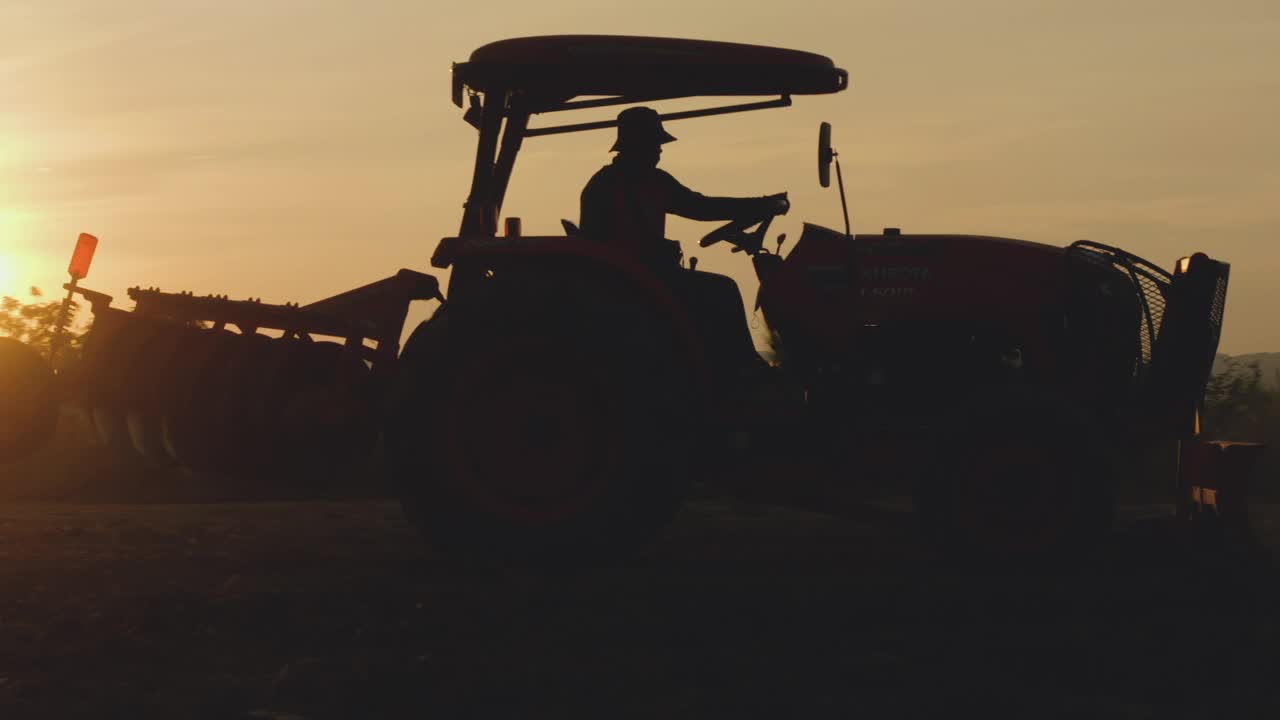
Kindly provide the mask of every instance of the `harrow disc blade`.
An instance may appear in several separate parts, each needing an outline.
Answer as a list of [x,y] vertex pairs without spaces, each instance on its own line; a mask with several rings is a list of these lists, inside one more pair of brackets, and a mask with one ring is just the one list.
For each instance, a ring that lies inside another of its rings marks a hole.
[[105,406],[93,407],[89,412],[98,442],[102,445],[122,455],[132,455],[136,453],[129,433],[126,415],[117,409]]
[[164,452],[162,429],[156,416],[134,410],[126,414],[126,429],[132,445],[136,452],[150,460],[164,464],[169,463],[169,456]]
[[378,428],[369,371],[363,360],[345,353],[342,346],[326,342],[290,342],[283,345],[284,361],[277,366],[263,408],[264,439],[268,440],[270,453],[262,456],[258,471],[265,479],[277,479],[298,484],[322,484],[337,474],[356,470],[367,460],[377,440]]
[[103,314],[96,316],[92,326],[85,336],[80,362],[76,364],[77,374],[84,383],[80,390],[87,393],[94,394],[103,389],[103,384],[97,381],[107,373],[107,368],[113,366],[118,355],[117,350],[121,345],[127,343],[126,334],[138,330],[139,322],[132,314],[108,308]]
[[82,374],[85,382],[84,401],[89,409],[108,408],[123,414],[129,405],[126,389],[126,381],[141,354],[144,344],[156,330],[157,324],[153,321],[131,317],[101,328],[96,323],[86,339],[84,361]]
[[186,372],[181,364],[183,350],[200,331],[172,324],[156,324],[139,344],[139,355],[123,374],[120,390],[127,408],[126,419],[129,435],[136,450],[149,459],[162,464],[168,464],[172,461],[164,447],[163,418],[164,409],[171,404],[175,385]]
[[43,446],[55,431],[58,414],[58,403],[53,372],[35,350],[11,338],[0,338],[0,462],[11,462],[22,458]]
[[105,446],[125,455],[137,455],[128,421],[129,407],[132,403],[128,393],[128,380],[135,371],[135,363],[143,356],[142,351],[160,326],[156,321],[122,312],[97,319],[86,338],[83,359],[78,374],[79,396],[93,421],[98,440]]
[[219,446],[214,469],[225,474],[245,477],[258,476],[266,472],[276,451],[272,437],[273,427],[270,418],[271,396],[281,377],[288,377],[288,342],[256,334],[243,337],[225,359],[225,364],[218,383],[219,395],[208,409],[210,424],[216,426],[215,435]]
[[169,456],[183,466],[196,471],[224,471],[223,458],[230,446],[229,437],[236,429],[223,412],[225,392],[232,360],[249,339],[243,336],[224,331],[203,331],[202,335],[192,340],[172,359],[176,367],[162,421],[164,445]]

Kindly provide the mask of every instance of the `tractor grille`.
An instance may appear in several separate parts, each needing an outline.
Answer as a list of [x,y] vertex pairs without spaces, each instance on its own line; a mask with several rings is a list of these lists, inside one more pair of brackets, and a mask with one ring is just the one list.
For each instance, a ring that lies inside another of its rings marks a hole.
[[1214,298],[1210,313],[1210,321],[1218,333],[1220,333],[1223,321],[1227,288],[1227,278],[1224,276],[1219,276],[1216,281]]
[[[1172,279],[1168,272],[1144,259],[1120,249],[1088,241],[1077,241],[1068,248],[1066,254],[1068,271],[1080,278],[1089,268],[1095,272],[1114,273],[1124,277],[1133,288],[1140,308],[1141,317],[1138,329],[1138,353],[1133,365],[1134,379],[1141,384],[1151,366],[1156,339],[1160,332]],[[1225,301],[1225,285],[1221,289]]]
[[1219,264],[1213,295],[1208,315],[1209,325],[1208,362],[1211,367],[1217,352],[1225,315],[1225,307],[1229,276],[1229,266],[1225,264]]
[[1216,348],[1216,341],[1220,336],[1225,314],[1225,306],[1228,283],[1227,272],[1224,268],[1216,279],[1213,299],[1209,314],[1209,319]]

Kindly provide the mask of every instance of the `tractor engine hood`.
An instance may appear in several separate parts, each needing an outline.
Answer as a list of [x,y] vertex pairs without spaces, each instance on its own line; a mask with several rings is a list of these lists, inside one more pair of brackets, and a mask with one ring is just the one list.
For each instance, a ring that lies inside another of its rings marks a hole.
[[808,224],[801,239],[787,260],[788,272],[781,278],[791,291],[815,301],[855,303],[859,320],[871,321],[913,317],[923,313],[935,316],[974,312],[978,307],[1015,310],[1029,298],[1059,285],[1065,250],[1055,246],[1009,238],[987,236],[936,234],[905,235],[891,228],[880,234],[859,234],[851,240],[842,233]]
[[890,323],[944,325],[986,323],[1005,325],[1029,321],[1062,292],[1065,257],[1064,248],[1015,239],[989,236],[931,234],[907,235],[890,228],[880,234],[849,237],[840,232],[807,224],[799,242],[762,289],[760,302],[770,324],[780,328],[807,325],[810,334],[821,337],[832,346],[845,346],[862,327]]

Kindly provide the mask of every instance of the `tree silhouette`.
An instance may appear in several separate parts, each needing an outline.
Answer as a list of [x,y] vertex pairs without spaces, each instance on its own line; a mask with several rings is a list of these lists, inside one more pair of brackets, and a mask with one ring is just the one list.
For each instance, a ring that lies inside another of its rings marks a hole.
[[[0,298],[0,336],[7,336],[34,347],[47,357],[55,335],[57,322],[63,301],[45,301],[40,288],[32,286],[29,290],[30,301],[26,302],[7,296]],[[59,364],[78,357],[82,345],[84,330],[73,323],[81,306],[73,299],[68,310],[67,325],[64,329],[58,352]]]
[[1202,427],[1211,434],[1234,439],[1254,439],[1266,434],[1268,427],[1280,419],[1276,414],[1277,394],[1268,390],[1263,382],[1260,368],[1257,363],[1245,363],[1231,359],[1224,361],[1223,369],[1211,377],[1205,392],[1205,408],[1202,418]]
[[1280,493],[1280,486],[1275,481],[1280,474],[1280,391],[1268,389],[1263,381],[1260,365],[1227,358],[1220,371],[1214,374],[1206,388],[1205,405],[1202,415],[1202,429],[1208,439],[1262,442],[1270,449],[1263,454],[1260,464],[1254,471],[1254,488],[1250,494],[1271,498]]

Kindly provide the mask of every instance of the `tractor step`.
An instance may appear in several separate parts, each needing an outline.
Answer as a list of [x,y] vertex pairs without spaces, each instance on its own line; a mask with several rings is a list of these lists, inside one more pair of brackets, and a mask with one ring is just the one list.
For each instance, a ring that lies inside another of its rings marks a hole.
[[1248,501],[1250,474],[1266,446],[1260,443],[1223,441],[1202,441],[1193,439],[1182,443],[1179,451],[1177,515],[1177,522],[1198,539],[1209,543],[1252,544],[1254,540],[1249,524]]

